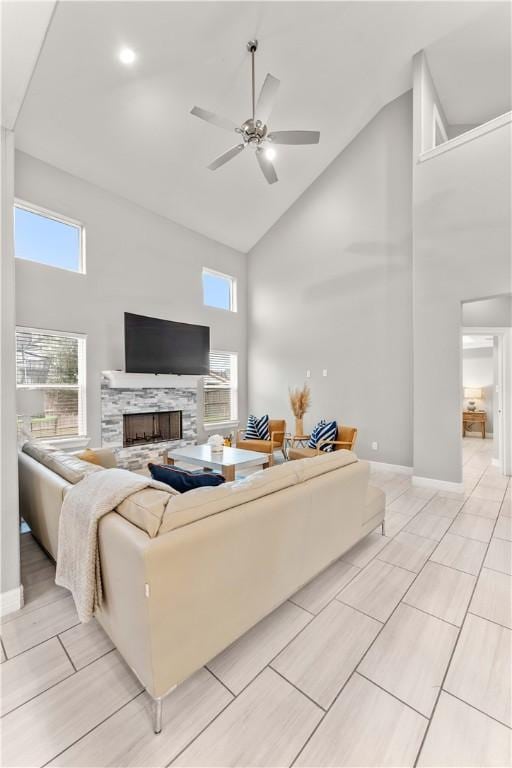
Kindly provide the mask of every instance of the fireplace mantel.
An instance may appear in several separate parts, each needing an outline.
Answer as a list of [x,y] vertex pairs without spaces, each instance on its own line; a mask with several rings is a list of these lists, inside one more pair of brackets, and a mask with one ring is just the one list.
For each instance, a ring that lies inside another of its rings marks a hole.
[[196,390],[199,381],[201,377],[196,375],[151,374],[128,373],[124,371],[103,371],[102,374],[108,382],[108,387],[112,389],[151,389],[160,388],[191,389]]

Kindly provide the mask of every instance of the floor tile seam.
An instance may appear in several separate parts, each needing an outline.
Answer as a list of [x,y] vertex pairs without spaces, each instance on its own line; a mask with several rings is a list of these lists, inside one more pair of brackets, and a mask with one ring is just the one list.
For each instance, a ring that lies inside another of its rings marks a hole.
[[57,639],[64,652],[71,664],[75,672],[77,672],[78,671],[72,659],[59,634],[56,635]]
[[48,602],[41,605],[37,605],[33,607],[30,607],[30,603],[24,605],[19,609],[3,617],[1,624],[5,626],[36,611],[54,604],[55,603],[65,599],[72,598],[71,593],[56,596]]
[[57,681],[48,686],[44,690],[40,691],[1,715],[0,720],[1,722],[7,717],[41,696],[59,685],[72,677],[76,675],[76,671],[73,670]]
[[[431,723],[436,711],[441,692],[444,688],[447,677],[456,651],[458,647],[459,643],[469,610],[483,567],[484,562],[490,545],[490,538],[488,543],[487,543],[483,558],[477,574],[475,580],[460,627],[458,630],[456,638],[436,697],[432,711],[430,720],[416,756],[413,768],[417,768],[417,764],[419,759],[429,731]],[[496,525],[496,522],[493,528],[493,532]]]
[[506,723],[485,712],[469,702],[456,695],[450,691],[443,688],[441,692],[448,696],[449,696],[464,704],[473,710],[484,716],[505,727],[512,732],[512,727]]
[[18,657],[25,653],[26,653],[52,639],[58,637],[58,635],[70,629],[80,626],[81,622],[77,622],[69,627],[45,638],[45,639],[40,641],[18,653],[14,654],[8,658],[10,660]]
[[104,718],[94,726],[57,753],[47,760],[40,768],[46,768],[49,764],[74,746],[110,719],[136,699],[144,694],[145,690],[144,688]]
[[[2,719],[13,712],[17,710],[46,693],[50,690],[76,675],[80,672],[106,656],[107,655],[114,652],[117,649],[114,647],[86,664],[78,669],[74,665],[68,653],[65,653],[72,665],[73,669],[69,674],[47,687],[28,699],[2,715],[0,719]],[[61,639],[57,636],[48,639]],[[19,658],[22,654],[18,654],[17,656],[11,658]]]
[[225,711],[229,707],[237,700],[250,684],[256,680],[270,665],[266,665],[241,691],[222,707],[216,715],[191,739],[165,764],[164,768],[168,768],[205,732]]
[[481,614],[477,613],[473,610],[468,609],[468,614],[476,617],[486,621],[510,632],[512,632],[512,626],[508,626],[494,619],[491,619],[486,616],[482,616]]

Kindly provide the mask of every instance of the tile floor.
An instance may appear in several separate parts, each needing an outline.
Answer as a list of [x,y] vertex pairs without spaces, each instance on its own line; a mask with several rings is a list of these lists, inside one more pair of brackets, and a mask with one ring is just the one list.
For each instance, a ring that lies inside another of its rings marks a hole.
[[6,766],[417,766],[510,766],[511,737],[511,483],[491,465],[492,441],[467,438],[464,442],[464,492],[460,494],[413,487],[406,476],[386,471],[372,471],[372,481],[387,493],[387,536],[373,533],[177,689],[164,702],[164,730],[159,736],[152,734],[149,699],[97,623],[79,624],[70,594],[53,584],[54,566],[27,532],[22,535],[22,569],[26,603],[22,610],[5,618],[1,626],[2,730],[2,764]]

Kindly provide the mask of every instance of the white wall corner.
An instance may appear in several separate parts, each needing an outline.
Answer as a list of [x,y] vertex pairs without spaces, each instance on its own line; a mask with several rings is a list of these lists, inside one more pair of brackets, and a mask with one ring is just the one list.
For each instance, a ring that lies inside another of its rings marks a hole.
[[19,587],[0,593],[0,615],[1,617],[14,612],[22,608],[24,604],[23,591],[23,585],[20,585]]
[[422,487],[435,488],[439,490],[454,492],[464,492],[464,484],[461,482],[446,481],[433,478],[424,477],[413,475],[412,478],[412,484],[418,486]]
[[412,475],[413,471],[413,467],[402,465],[393,464],[370,460],[367,460],[372,469],[376,470],[396,472],[397,474]]

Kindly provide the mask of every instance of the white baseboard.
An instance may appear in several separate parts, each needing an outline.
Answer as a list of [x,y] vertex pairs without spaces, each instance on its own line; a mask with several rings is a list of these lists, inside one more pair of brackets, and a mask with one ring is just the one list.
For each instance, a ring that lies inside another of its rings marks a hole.
[[412,475],[412,484],[417,486],[435,488],[439,490],[455,492],[464,492],[464,485],[461,481],[460,483]]
[[376,470],[391,471],[399,474],[412,475],[413,467],[401,465],[392,464],[376,461],[371,460],[367,460],[370,465]]
[[0,594],[0,616],[4,616],[8,614],[16,611],[22,608],[24,603],[23,598],[23,584],[18,587]]

